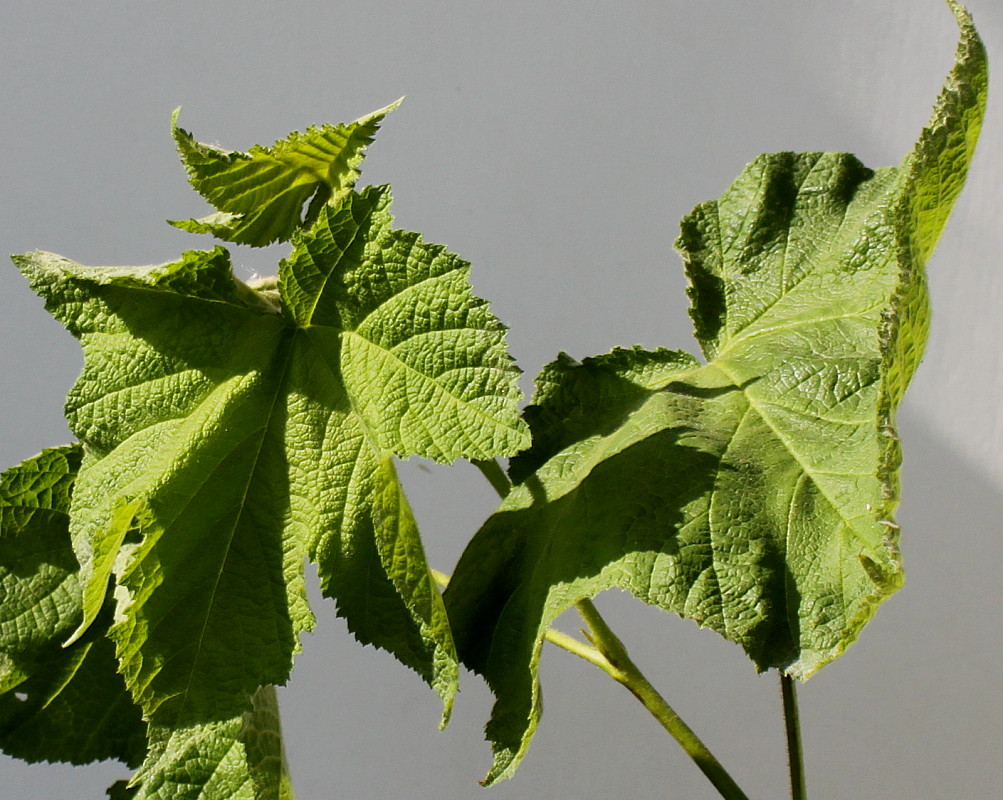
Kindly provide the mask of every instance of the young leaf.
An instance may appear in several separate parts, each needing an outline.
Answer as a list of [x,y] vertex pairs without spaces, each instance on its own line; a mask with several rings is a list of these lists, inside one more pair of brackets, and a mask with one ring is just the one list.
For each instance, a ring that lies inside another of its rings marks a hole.
[[111,614],[106,613],[84,638],[65,649],[60,645],[82,618],[77,565],[70,542],[68,519],[71,487],[80,462],[80,447],[75,445],[49,450],[5,472],[0,481],[0,667],[0,746],[7,754],[29,761],[63,761],[79,764],[116,757],[135,767],[145,752],[145,726],[118,673],[112,643],[104,637]]
[[[247,152],[230,151],[198,142],[176,124],[180,108],[172,115],[172,133],[192,185],[219,212],[202,219],[171,222],[175,226],[194,233],[209,233],[226,241],[254,246],[262,246],[289,239],[294,231],[311,223],[324,203],[336,203],[351,190],[359,176],[359,167],[382,119],[403,101],[399,101],[348,124],[315,126],[302,133],[295,132],[269,147],[254,146]],[[309,199],[310,203],[304,221],[303,208]]]
[[544,371],[529,417],[535,446],[512,464],[517,485],[466,549],[445,595],[460,659],[486,677],[498,698],[487,731],[496,755],[487,783],[510,776],[528,747],[541,711],[537,670],[543,636],[553,619],[576,602],[613,586],[712,629],[744,647],[759,669],[775,667],[804,680],[845,651],[883,600],[902,584],[897,528],[892,516],[898,501],[898,443],[893,426],[895,410],[922,352],[929,316],[923,268],[964,180],[985,110],[986,67],[984,50],[965,10],[952,4],[962,30],[956,62],[927,129],[899,167],[871,172],[849,154],[785,153],[764,156],[751,163],[719,201],[699,205],[684,221],[677,245],[686,262],[697,334],[709,363],[700,367],[675,354],[621,350],[577,364],[564,356]]
[[97,613],[110,574],[116,580],[117,622],[111,631],[129,688],[154,725],[196,725],[241,714],[258,686],[285,682],[300,632],[313,626],[303,584],[303,558],[317,560],[324,587],[359,638],[390,650],[437,688],[448,710],[458,672],[448,625],[390,456],[420,455],[442,461],[512,454],[529,441],[517,412],[517,372],[504,346],[504,328],[469,290],[467,263],[410,233],[392,229],[388,188],[371,187],[320,210],[315,225],[295,236],[293,254],[281,264],[277,289],[256,292],[234,280],[226,251],[188,252],[177,262],[153,268],[84,267],[52,254],[36,253],[14,258],[53,314],[83,343],[85,366],[67,401],[68,418],[86,453],[74,492],[71,530],[84,581],[85,629]]

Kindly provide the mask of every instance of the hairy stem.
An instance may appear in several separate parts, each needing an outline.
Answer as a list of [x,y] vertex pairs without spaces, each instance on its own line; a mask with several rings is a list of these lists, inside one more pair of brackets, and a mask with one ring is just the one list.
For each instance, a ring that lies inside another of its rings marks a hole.
[[722,796],[730,800],[748,800],[746,795],[696,734],[654,688],[629,656],[625,647],[609,627],[591,600],[585,599],[577,604],[578,611],[590,629],[586,634],[607,661],[608,668],[600,665],[612,678],[630,691],[658,721],[692,759]]
[[[578,611],[590,629],[585,634],[592,645],[550,628],[545,635],[546,640],[576,655],[601,669],[630,691],[680,745],[726,800],[748,800],[747,796],[739,787],[706,746],[657,691],[630,658],[623,644],[609,627],[591,600],[583,599],[577,603]],[[512,486],[503,468],[494,460],[479,460],[472,462],[482,473],[501,498],[506,497]],[[432,577],[443,589],[448,583],[449,577],[432,569]]]
[[780,677],[781,691],[783,703],[790,775],[792,800],[806,800],[806,781],[805,777],[796,684],[794,679],[781,673]]

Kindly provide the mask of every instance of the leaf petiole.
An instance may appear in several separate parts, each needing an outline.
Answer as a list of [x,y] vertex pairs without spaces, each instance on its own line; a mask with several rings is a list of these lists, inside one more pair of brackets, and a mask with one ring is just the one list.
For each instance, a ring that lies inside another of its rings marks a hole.
[[747,796],[738,786],[725,769],[698,736],[679,716],[651,684],[629,656],[624,645],[609,627],[590,599],[578,601],[577,608],[590,630],[586,634],[603,656],[609,665],[608,669],[599,664],[612,678],[630,691],[678,743],[696,764],[722,796],[728,800],[748,800]]
[[483,460],[472,460],[471,463],[478,468],[499,496],[503,500],[508,494],[511,489],[512,484],[501,465],[495,459],[487,459]]
[[[630,691],[680,745],[726,800],[748,800],[747,795],[742,791],[708,748],[651,684],[630,657],[624,645],[611,629],[590,599],[586,598],[577,602],[577,608],[589,630],[582,631],[592,644],[588,644],[550,627],[544,636],[546,640],[596,666]],[[474,460],[473,464],[479,469],[501,498],[506,497],[512,486],[502,466],[496,460]],[[445,588],[450,578],[443,573],[431,570],[433,578],[440,587]]]
[[804,769],[803,754],[800,726],[800,719],[795,680],[791,677],[781,673],[780,678],[785,723],[791,786],[791,794],[792,800],[806,800],[806,781]]
[[[553,644],[575,655],[607,672],[612,668],[607,658],[595,647],[574,637],[552,628],[546,631],[544,638]],[[443,591],[448,585],[451,577],[437,570],[431,569],[430,571],[434,581]]]

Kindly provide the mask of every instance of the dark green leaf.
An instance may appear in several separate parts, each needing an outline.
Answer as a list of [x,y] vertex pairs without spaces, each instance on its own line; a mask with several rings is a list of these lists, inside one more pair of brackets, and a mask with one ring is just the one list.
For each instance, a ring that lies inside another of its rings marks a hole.
[[134,766],[139,763],[145,750],[145,726],[118,673],[113,644],[105,636],[111,614],[105,613],[84,637],[66,649],[61,646],[83,617],[77,567],[68,532],[68,514],[72,486],[80,461],[80,447],[75,445],[47,451],[5,472],[0,483],[0,663],[4,668],[0,708],[0,746],[7,754],[29,761],[64,761],[79,764],[116,757]]

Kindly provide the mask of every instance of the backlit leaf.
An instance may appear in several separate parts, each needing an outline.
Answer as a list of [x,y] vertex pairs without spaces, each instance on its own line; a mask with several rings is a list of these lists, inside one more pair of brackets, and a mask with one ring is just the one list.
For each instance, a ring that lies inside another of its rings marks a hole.
[[[247,152],[231,151],[199,142],[177,125],[178,109],[171,118],[174,138],[193,187],[218,210],[204,219],[173,222],[175,226],[196,233],[209,233],[226,241],[257,246],[288,240],[296,230],[312,223],[323,204],[339,202],[356,184],[365,148],[370,144],[383,118],[400,104],[401,100],[348,124],[314,126],[301,133],[293,133],[269,147],[254,146]],[[304,205],[309,204],[304,216]]]
[[443,461],[511,454],[528,444],[528,436],[517,414],[517,372],[506,352],[503,327],[470,291],[465,261],[391,225],[389,189],[372,187],[321,208],[312,227],[295,234],[293,254],[280,265],[278,282],[254,290],[234,279],[226,250],[187,252],[180,261],[157,267],[85,267],[52,254],[34,253],[14,259],[53,313],[83,343],[85,366],[67,401],[68,419],[86,454],[73,493],[71,533],[82,571],[85,616],[77,636],[95,619],[111,578],[118,605],[112,635],[132,695],[156,726],[196,726],[241,715],[258,686],[285,682],[300,633],[313,625],[304,590],[303,559],[316,560],[326,595],[333,597],[359,639],[390,650],[434,686],[449,709],[458,673],[448,623],[392,460],[414,454]]
[[621,350],[577,363],[564,355],[544,371],[528,416],[535,446],[513,462],[511,475],[519,483],[469,544],[445,595],[460,657],[468,666],[484,674],[498,698],[487,731],[496,755],[488,783],[511,775],[528,748],[541,711],[537,671],[543,635],[557,616],[578,601],[615,586],[720,633],[743,647],[761,671],[773,667],[804,680],[845,651],[877,608],[902,582],[897,524],[899,446],[894,427],[895,410],[922,353],[929,319],[924,267],[964,180],[982,121],[987,80],[984,50],[966,12],[953,5],[962,30],[957,60],[926,131],[899,167],[871,171],[847,153],[782,153],[762,156],[750,164],[718,201],[701,204],[684,221],[677,245],[687,266],[695,327],[708,362],[702,366],[680,354]]

